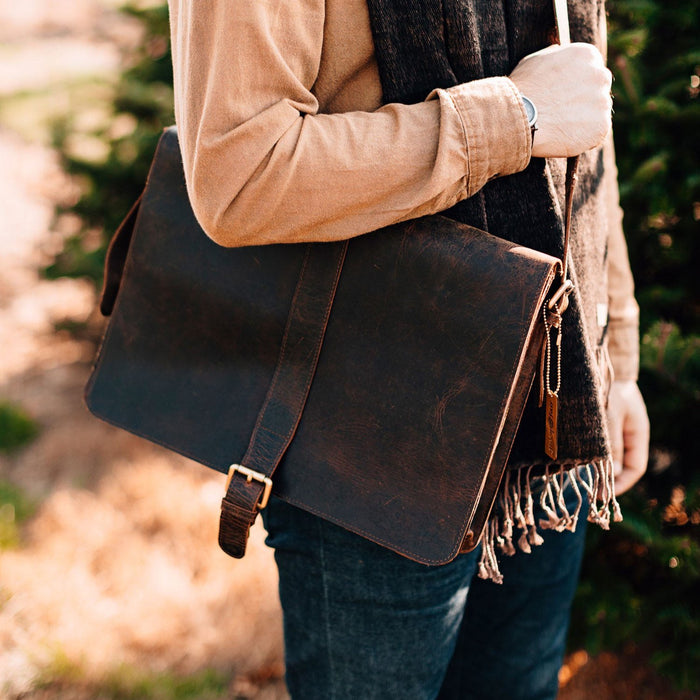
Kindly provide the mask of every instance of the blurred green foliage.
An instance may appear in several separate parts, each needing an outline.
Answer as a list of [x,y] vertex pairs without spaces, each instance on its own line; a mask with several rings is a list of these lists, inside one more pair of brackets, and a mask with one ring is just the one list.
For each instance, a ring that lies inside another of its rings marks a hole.
[[[57,216],[69,212],[78,215],[82,221],[81,231],[65,240],[63,249],[43,272],[49,279],[63,276],[91,278],[98,285],[101,281],[107,242],[143,188],[153,153],[162,129],[174,123],[173,108],[172,67],[169,49],[168,16],[167,4],[140,8],[128,4],[122,11],[142,22],[144,35],[137,48],[124,58],[125,69],[114,87],[110,118],[87,134],[77,134],[69,114],[54,124],[53,142],[61,155],[65,171],[76,177],[83,189],[79,202],[67,209],[58,209]],[[97,139],[105,145],[104,156],[89,158],[71,148],[77,137]]]
[[80,697],[92,697],[107,700],[224,700],[231,697],[228,689],[232,679],[216,671],[207,669],[188,675],[179,675],[168,672],[149,672],[127,665],[120,665],[97,679],[92,679],[90,673],[80,664],[70,659],[61,647],[53,649],[53,660],[43,671],[38,683],[39,688],[52,697],[72,697],[78,689],[83,691]]
[[100,694],[114,700],[224,700],[229,696],[228,692],[229,679],[214,670],[204,670],[189,676],[180,677],[168,672],[149,674],[131,669],[120,668],[100,685]]
[[0,550],[14,547],[18,545],[20,540],[19,526],[32,515],[35,509],[35,505],[29,497],[17,486],[0,479]]
[[31,441],[37,434],[38,428],[34,421],[20,408],[6,401],[0,401],[0,452],[7,452],[17,448]]
[[[33,513],[34,507],[32,502],[20,488],[0,479],[0,550],[10,548],[19,544],[20,533],[19,525]],[[10,452],[30,442],[38,434],[38,426],[22,409],[11,403],[4,401],[0,401],[0,453]]]
[[676,322],[684,333],[700,333],[700,277],[697,273],[700,256],[697,234],[700,215],[700,169],[697,162],[700,149],[700,43],[697,36],[700,5],[679,0],[623,0],[610,3],[609,63],[615,75],[614,94],[616,147],[626,228],[645,329],[658,319]]
[[614,73],[615,138],[624,221],[641,310],[642,339],[640,385],[646,400],[652,426],[650,472],[640,485],[620,499],[626,520],[606,534],[591,528],[581,584],[575,604],[571,641],[593,652],[634,642],[649,651],[652,663],[682,688],[700,689],[700,472],[696,466],[700,452],[700,289],[698,232],[700,216],[700,46],[697,36],[700,5],[676,0],[618,0],[609,3],[609,63]]
[[[700,689],[700,605],[697,593],[700,574],[700,474],[695,465],[700,453],[700,321],[698,223],[700,216],[700,44],[697,39],[700,5],[679,0],[619,0],[609,3],[609,63],[615,75],[615,133],[621,196],[630,253],[641,309],[642,348],[640,384],[647,401],[652,427],[652,453],[650,472],[642,484],[621,499],[626,520],[607,534],[591,530],[588,553],[572,622],[572,640],[594,652],[632,642],[648,647],[653,663],[681,686]],[[107,145],[105,157],[97,162],[72,156],[69,148],[70,122],[59,124],[54,137],[67,169],[84,184],[84,194],[72,211],[83,217],[84,231],[71,238],[46,273],[51,276],[83,275],[100,280],[106,242],[141,190],[161,127],[173,123],[170,55],[168,51],[167,9],[164,4],[145,10],[125,9],[141,20],[146,34],[138,50],[126,58],[128,65],[115,89],[112,121],[96,134]],[[92,232],[104,232],[96,245]]]

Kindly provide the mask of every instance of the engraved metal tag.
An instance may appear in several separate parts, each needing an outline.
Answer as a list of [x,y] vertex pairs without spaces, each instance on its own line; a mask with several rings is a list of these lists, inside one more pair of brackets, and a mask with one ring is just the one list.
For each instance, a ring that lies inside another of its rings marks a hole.
[[558,413],[558,398],[556,394],[549,393],[546,395],[545,410],[545,452],[552,460],[556,460],[558,451],[557,429]]

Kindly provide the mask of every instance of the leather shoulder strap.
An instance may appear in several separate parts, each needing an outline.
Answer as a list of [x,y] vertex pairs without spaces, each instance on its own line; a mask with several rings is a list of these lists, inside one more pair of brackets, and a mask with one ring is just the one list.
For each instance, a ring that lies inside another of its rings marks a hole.
[[[567,158],[567,166],[565,190],[565,208],[564,243],[562,261],[562,281],[566,281],[568,274],[568,257],[573,206],[573,195],[577,179],[579,156]],[[559,44],[565,46],[571,43],[567,0],[554,0],[555,20]]]
[[554,0],[555,21],[560,45],[567,45],[571,42],[567,0]]

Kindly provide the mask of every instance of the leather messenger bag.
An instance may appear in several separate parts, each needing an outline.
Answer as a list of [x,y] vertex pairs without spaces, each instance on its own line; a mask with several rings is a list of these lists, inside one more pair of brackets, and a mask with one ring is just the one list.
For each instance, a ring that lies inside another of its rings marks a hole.
[[222,510],[220,545],[233,556],[243,556],[249,527],[272,494],[422,563],[441,564],[476,546],[490,512],[537,367],[544,332],[543,307],[555,277],[554,295],[563,269],[559,260],[441,216],[428,216],[342,242],[223,248],[210,241],[197,223],[187,197],[176,131],[172,127],[162,134],[144,193],[113,238],[109,251],[101,310],[111,317],[86,393],[87,406],[98,417],[230,475]]

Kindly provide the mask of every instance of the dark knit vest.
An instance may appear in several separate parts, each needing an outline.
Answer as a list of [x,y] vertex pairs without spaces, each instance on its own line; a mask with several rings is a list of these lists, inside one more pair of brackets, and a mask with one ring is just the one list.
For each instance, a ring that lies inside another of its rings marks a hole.
[[[385,102],[413,103],[425,99],[431,90],[487,77],[508,75],[521,58],[554,42],[555,28],[552,0],[368,0],[374,43]],[[559,398],[559,458],[555,466],[544,453],[544,410],[538,407],[538,391],[532,391],[510,458],[510,468],[537,467],[539,471],[610,460],[605,420],[602,376],[606,374],[605,327],[599,324],[601,314],[607,307],[606,245],[607,224],[602,184],[602,149],[596,149],[580,157],[579,180],[575,197],[569,273],[576,287],[563,321],[562,382]],[[525,171],[490,181],[481,191],[447,211],[446,215],[517,243],[560,257],[563,249],[563,203],[565,160],[533,159]],[[604,7],[594,0],[568,0],[572,40],[600,44],[599,28]]]

